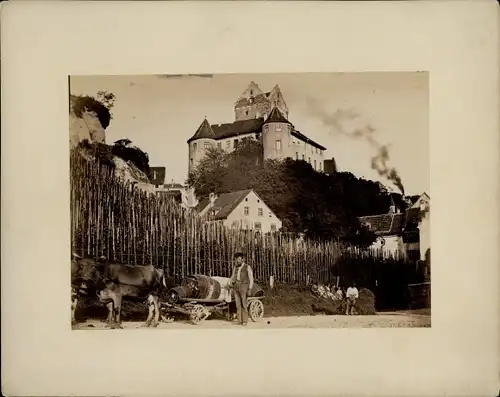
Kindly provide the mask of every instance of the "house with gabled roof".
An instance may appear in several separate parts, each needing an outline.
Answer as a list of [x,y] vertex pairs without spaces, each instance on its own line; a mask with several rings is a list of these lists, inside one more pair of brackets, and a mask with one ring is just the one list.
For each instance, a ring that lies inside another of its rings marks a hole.
[[425,259],[425,255],[430,246],[430,233],[429,229],[430,219],[430,214],[429,201],[424,205],[415,206],[414,203],[408,208],[404,210],[394,204],[394,202],[391,198],[391,204],[388,213],[384,214],[360,217],[359,219],[360,223],[375,233],[377,238],[370,248],[395,256],[404,257],[411,260]]
[[297,129],[289,120],[289,110],[278,84],[269,92],[263,92],[255,82],[251,83],[236,102],[234,107],[235,119],[232,123],[218,124],[210,124],[206,117],[202,122],[194,134],[187,142],[189,146],[189,171],[192,171],[205,155],[206,151],[212,147],[217,147],[228,152],[235,150],[244,138],[256,139],[262,143],[264,159],[281,159],[290,158],[309,162],[315,170],[324,172],[324,162],[323,155],[326,148],[308,137]]
[[201,201],[196,208],[200,216],[209,222],[221,222],[227,227],[233,229],[253,230],[264,234],[280,230],[282,226],[282,222],[253,189],[248,189],[239,191],[224,193],[218,195],[212,194],[207,198]]
[[430,198],[428,194],[424,192],[418,198],[412,202],[412,208],[419,208],[424,209],[425,207],[429,205],[430,199]]

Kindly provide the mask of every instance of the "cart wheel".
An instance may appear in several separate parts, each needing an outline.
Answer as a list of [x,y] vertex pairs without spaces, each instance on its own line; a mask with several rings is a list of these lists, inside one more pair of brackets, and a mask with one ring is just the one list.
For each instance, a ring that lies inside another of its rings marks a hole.
[[253,300],[249,302],[248,310],[249,314],[252,321],[256,322],[260,321],[263,317],[264,313],[264,307],[263,303],[259,300]]
[[208,317],[206,310],[202,305],[194,305],[191,310],[190,313],[190,320],[191,320],[193,324],[198,324],[200,323]]

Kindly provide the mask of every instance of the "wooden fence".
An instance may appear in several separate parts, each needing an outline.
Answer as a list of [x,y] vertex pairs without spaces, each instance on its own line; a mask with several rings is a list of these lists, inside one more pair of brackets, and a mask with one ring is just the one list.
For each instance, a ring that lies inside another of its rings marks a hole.
[[130,183],[125,183],[115,176],[113,169],[82,156],[81,149],[77,148],[71,151],[71,228],[72,250],[77,253],[97,257],[102,255],[122,263],[139,264],[151,263],[165,269],[167,276],[182,275],[200,272],[207,275],[230,276],[233,254],[238,250],[246,253],[247,261],[252,265],[257,280],[266,284],[273,275],[275,281],[290,284],[308,284],[312,282],[331,283],[339,274],[339,258],[366,256],[366,253],[353,252],[335,241],[321,243],[301,240],[289,235],[275,234],[258,236],[248,231],[227,229],[221,224],[204,222],[192,211],[186,210],[167,197],[142,191]]

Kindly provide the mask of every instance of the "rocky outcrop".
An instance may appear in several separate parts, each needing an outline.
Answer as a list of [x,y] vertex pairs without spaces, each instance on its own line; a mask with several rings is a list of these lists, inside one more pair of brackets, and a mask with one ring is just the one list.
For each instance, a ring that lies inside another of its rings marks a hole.
[[115,164],[115,175],[124,181],[134,184],[138,188],[149,193],[156,193],[155,187],[149,180],[145,173],[138,169],[133,163],[124,161],[124,160],[114,155],[113,160]]
[[71,96],[70,99],[69,127],[70,133],[70,148],[74,148],[81,142],[85,140],[92,142],[105,143],[105,131],[95,111],[84,110],[75,112],[75,105],[79,97]]
[[[91,105],[91,109],[78,102],[82,98],[71,95],[70,100],[69,127],[70,143],[70,150],[76,147],[82,142],[86,141],[90,144],[106,144],[105,127],[102,123],[109,123],[109,110],[107,115],[103,105],[93,100],[88,100],[88,97],[83,98]],[[115,175],[125,182],[132,183],[138,188],[149,193],[155,193],[155,187],[150,181],[147,175],[135,166],[132,162],[123,160],[122,158],[109,154],[109,159],[113,164],[109,163],[114,169]],[[90,160],[95,158],[91,150],[86,150],[84,156]],[[98,110],[93,111],[92,106]],[[102,113],[98,115],[97,111]]]

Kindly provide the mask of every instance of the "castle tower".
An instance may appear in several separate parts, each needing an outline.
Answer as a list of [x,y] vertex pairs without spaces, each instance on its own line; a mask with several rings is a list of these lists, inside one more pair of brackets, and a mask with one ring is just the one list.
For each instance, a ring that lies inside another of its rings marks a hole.
[[291,157],[290,149],[292,141],[291,137],[292,125],[277,107],[274,107],[265,121],[263,125],[262,136],[263,152],[264,159],[282,159],[287,157]]
[[195,133],[187,142],[189,146],[189,172],[191,172],[205,155],[206,151],[211,147],[215,146],[215,134],[206,118],[205,118]]
[[261,118],[265,120],[269,115],[273,107],[277,107],[285,117],[288,117],[288,109],[278,85],[276,85],[271,92],[263,92],[255,82],[251,81],[249,85],[237,100],[234,107],[235,117],[235,121],[238,121]]
[[278,108],[284,117],[287,118],[289,117],[289,112],[288,107],[284,99],[278,84],[277,83],[269,94],[268,98],[269,102],[269,109],[273,109],[274,107]]

